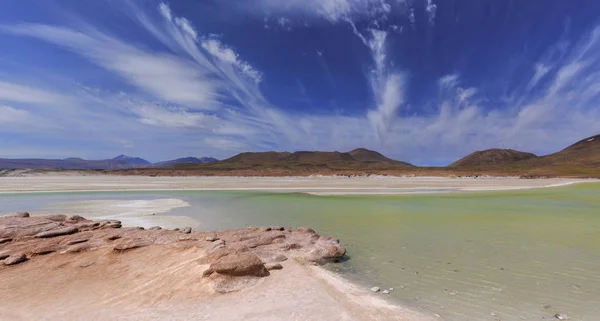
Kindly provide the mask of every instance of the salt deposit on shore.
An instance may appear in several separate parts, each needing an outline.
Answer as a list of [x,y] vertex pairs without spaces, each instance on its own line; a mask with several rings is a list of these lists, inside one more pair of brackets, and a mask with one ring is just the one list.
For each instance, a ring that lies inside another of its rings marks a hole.
[[457,178],[435,177],[400,177],[382,176],[360,177],[321,176],[307,177],[157,177],[135,176],[109,176],[105,175],[91,176],[66,176],[57,175],[51,176],[16,177],[0,177],[0,193],[32,192],[85,191],[123,191],[168,190],[254,190],[339,194],[400,194],[420,192],[483,191],[521,189],[558,186],[582,182],[596,182],[600,180],[555,178],[551,179],[523,179],[507,177],[499,178]]
[[192,218],[186,216],[156,215],[166,213],[176,208],[191,206],[188,203],[180,199],[172,198],[167,199],[139,200],[96,200],[73,202],[55,203],[44,212],[46,213],[67,214],[72,215],[79,214],[83,214],[92,219],[117,219],[121,221],[124,226],[139,226],[147,228],[154,226],[160,226],[166,228],[174,228],[187,226],[196,227],[200,224],[198,221]]

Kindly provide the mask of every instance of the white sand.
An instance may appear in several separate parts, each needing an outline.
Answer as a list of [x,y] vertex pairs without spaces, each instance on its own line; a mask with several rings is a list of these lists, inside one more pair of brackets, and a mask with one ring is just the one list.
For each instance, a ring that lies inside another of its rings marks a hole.
[[369,177],[284,177],[156,177],[134,176],[66,176],[57,175],[51,176],[16,177],[0,177],[0,193],[31,192],[86,191],[118,191],[185,190],[253,190],[299,192],[319,194],[395,194],[418,193],[507,190],[559,186],[582,182],[599,182],[600,180],[584,179],[565,179],[561,178],[545,179],[491,178],[404,177],[377,176]]
[[39,257],[21,265],[2,270],[3,280],[0,284],[0,296],[0,320],[214,320],[397,320],[414,321],[433,320],[431,318],[409,310],[391,305],[382,300],[383,294],[374,295],[363,289],[358,289],[316,267],[301,266],[292,260],[283,262],[283,270],[273,271],[269,277],[261,278],[252,286],[241,291],[227,294],[212,293],[210,284],[200,276],[207,266],[198,264],[197,259],[205,254],[197,248],[184,250],[151,246],[116,255],[109,250],[95,250],[74,255],[56,253]]
[[109,219],[116,219],[121,221],[124,226],[140,226],[146,228],[157,226],[170,229],[177,228],[182,228],[187,226],[195,228],[199,225],[199,221],[186,216],[163,215],[173,209],[181,207],[188,207],[190,204],[180,199],[172,198],[166,199],[142,200],[98,200],[54,203],[46,210],[44,210],[44,214],[50,214],[80,215],[87,218],[96,220]]

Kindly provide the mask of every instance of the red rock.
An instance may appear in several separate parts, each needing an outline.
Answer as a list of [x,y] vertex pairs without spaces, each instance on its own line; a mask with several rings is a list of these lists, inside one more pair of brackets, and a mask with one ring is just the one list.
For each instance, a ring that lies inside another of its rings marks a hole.
[[12,241],[12,239],[10,238],[0,238],[0,244],[2,244],[7,243]]
[[12,255],[5,259],[4,260],[4,264],[7,265],[13,265],[21,263],[27,260],[26,256],[23,254],[14,254],[16,255]]
[[67,216],[65,215],[60,214],[58,215],[49,215],[44,217],[45,219],[58,222],[64,222],[67,218]]
[[330,262],[334,262],[338,260],[345,255],[346,249],[339,244],[339,240],[334,239],[330,238],[321,237],[315,242],[314,247],[305,257],[305,262],[310,263],[317,264],[321,265]]
[[63,228],[55,229],[43,232],[41,232],[35,235],[36,238],[49,238],[59,236],[68,235],[76,233],[79,231],[76,227],[65,227]]
[[316,233],[313,229],[306,227],[299,227],[297,230],[297,232],[301,233],[305,233],[316,234]]
[[117,245],[113,248],[114,251],[120,253],[130,250],[134,249],[151,245],[153,242],[149,240],[130,240]]
[[43,244],[45,245],[40,245],[33,249],[31,252],[32,255],[44,255],[59,251],[61,249],[60,245],[56,244]]
[[73,245],[75,244],[87,242],[89,240],[86,238],[79,238],[81,239],[76,239],[70,240],[65,244],[67,245]]
[[61,253],[78,253],[87,251],[93,248],[91,244],[87,243],[78,243],[80,244],[76,244],[69,247]]
[[268,272],[263,263],[257,255],[251,252],[243,252],[238,254],[228,255],[220,258],[215,262],[210,265],[209,270],[223,275],[236,276],[267,276]]
[[209,242],[213,242],[219,240],[219,239],[216,234],[212,234],[214,235],[210,235],[205,238],[205,240]]
[[78,215],[72,215],[67,218],[68,221],[78,222],[82,221],[86,221],[88,220],[83,217]]
[[18,212],[10,215],[14,217],[26,218],[30,217],[30,214],[27,212]]

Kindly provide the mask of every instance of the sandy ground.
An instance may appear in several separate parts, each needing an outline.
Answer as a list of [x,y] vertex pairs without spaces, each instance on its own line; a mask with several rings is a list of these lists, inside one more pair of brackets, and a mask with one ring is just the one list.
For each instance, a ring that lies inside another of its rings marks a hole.
[[241,320],[428,320],[437,319],[386,303],[381,297],[356,288],[342,279],[320,268],[301,265],[291,260],[283,262],[284,269],[272,272],[271,276],[257,279],[256,284],[239,292],[224,294],[217,294],[211,291],[210,285],[200,277],[206,266],[198,264],[197,259],[204,254],[197,249],[167,249],[155,245],[122,254],[99,250],[76,254],[51,254],[2,270],[2,281],[0,285],[0,320]]
[[320,194],[390,194],[500,190],[523,189],[565,185],[581,182],[600,181],[588,179],[564,179],[560,178],[546,179],[492,178],[456,178],[434,177],[397,177],[383,176],[361,177],[252,177],[156,177],[134,176],[66,176],[57,175],[51,176],[16,177],[0,177],[0,193],[27,192],[84,191],[156,190],[240,190],[293,191]]

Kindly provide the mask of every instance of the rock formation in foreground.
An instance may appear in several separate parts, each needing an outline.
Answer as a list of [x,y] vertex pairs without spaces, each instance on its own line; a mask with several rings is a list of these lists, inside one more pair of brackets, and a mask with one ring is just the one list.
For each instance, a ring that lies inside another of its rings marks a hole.
[[251,284],[253,280],[268,276],[270,270],[282,269],[281,262],[291,258],[301,263],[321,265],[330,262],[335,262],[345,255],[346,250],[340,245],[338,240],[321,236],[309,228],[299,228],[295,230],[281,227],[248,228],[219,232],[192,232],[191,228],[168,230],[157,227],[147,229],[122,227],[120,221],[114,220],[91,221],[79,216],[52,215],[31,217],[28,213],[17,213],[12,215],[0,217],[0,274],[3,269],[15,268],[41,255],[74,255],[78,253],[109,248],[113,250],[107,255],[127,255],[127,252],[150,246],[160,246],[185,249],[194,247],[202,249],[206,254],[198,258],[198,263],[207,267],[202,276],[212,284],[215,291],[224,293],[238,290]]

